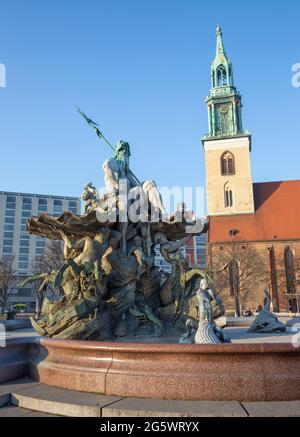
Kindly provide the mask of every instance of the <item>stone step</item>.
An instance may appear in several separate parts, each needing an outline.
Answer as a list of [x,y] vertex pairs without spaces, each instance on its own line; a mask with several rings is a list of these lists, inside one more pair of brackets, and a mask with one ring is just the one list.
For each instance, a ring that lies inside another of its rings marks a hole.
[[8,406],[2,407],[0,409],[0,417],[55,417],[54,415],[48,414],[43,412],[27,410],[28,409],[19,408],[15,406],[11,405],[6,405]]
[[243,406],[248,413],[249,417],[300,417],[300,401],[282,401],[280,402],[244,402]]
[[213,402],[191,401],[174,401],[131,398],[124,398],[86,393],[68,390],[40,384],[29,379],[22,379],[0,386],[0,395],[3,399],[6,395],[6,402],[9,400],[12,404],[26,410],[33,410],[54,415],[81,417],[164,417],[168,416],[185,417],[193,417],[197,416],[208,417],[214,417],[247,416],[246,412],[238,402]]
[[17,415],[43,415],[78,417],[205,417],[285,417],[300,417],[300,401],[290,402],[252,402],[193,401],[177,401],[131,398],[123,398],[86,393],[47,386],[27,378],[0,385],[0,416]]
[[51,414],[72,417],[100,417],[102,409],[107,406],[122,399],[123,398],[117,397],[100,395],[74,391],[58,388],[41,384],[38,384],[26,387],[20,390],[15,390],[13,386],[11,389],[10,403],[19,407],[31,410],[39,411]]
[[11,395],[12,391],[13,392],[17,393],[18,391],[27,389],[39,385],[39,383],[31,380],[32,379],[26,378],[21,378],[23,379],[19,379],[4,384],[0,384],[0,407],[2,407],[10,403]]
[[103,408],[102,413],[102,417],[247,417],[247,414],[239,402],[233,401],[190,401],[145,399],[135,398],[126,398]]

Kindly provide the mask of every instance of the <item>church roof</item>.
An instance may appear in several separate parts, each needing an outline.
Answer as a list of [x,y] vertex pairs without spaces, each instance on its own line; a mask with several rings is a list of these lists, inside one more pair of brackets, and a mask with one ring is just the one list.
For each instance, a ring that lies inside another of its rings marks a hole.
[[220,216],[209,216],[209,225],[208,243],[226,243],[236,241],[267,241],[290,240],[300,239],[300,180],[288,181],[257,183],[253,183],[255,210],[255,214]]

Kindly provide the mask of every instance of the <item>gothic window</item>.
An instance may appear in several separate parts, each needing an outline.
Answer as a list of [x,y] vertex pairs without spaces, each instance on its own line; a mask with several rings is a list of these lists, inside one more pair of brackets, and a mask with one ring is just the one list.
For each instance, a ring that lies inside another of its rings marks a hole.
[[225,208],[231,208],[233,205],[233,193],[229,186],[225,186],[225,190],[224,194],[225,198]]
[[285,270],[286,280],[287,292],[290,294],[296,294],[296,277],[294,261],[294,256],[293,252],[290,247],[287,247],[284,252],[284,256]]
[[273,246],[269,249],[270,259],[270,276],[272,288],[272,296],[274,311],[279,313],[280,309],[279,303],[278,288],[278,282],[276,264],[276,259],[274,247]]
[[235,173],[234,155],[229,152],[226,152],[222,155],[221,160],[221,171],[222,175],[234,175]]
[[230,292],[231,296],[237,296],[239,292],[239,266],[237,261],[236,260],[232,260],[229,265],[229,276],[230,288]]
[[226,86],[227,84],[227,72],[225,67],[223,66],[225,65],[220,65],[217,69],[217,86],[219,87]]

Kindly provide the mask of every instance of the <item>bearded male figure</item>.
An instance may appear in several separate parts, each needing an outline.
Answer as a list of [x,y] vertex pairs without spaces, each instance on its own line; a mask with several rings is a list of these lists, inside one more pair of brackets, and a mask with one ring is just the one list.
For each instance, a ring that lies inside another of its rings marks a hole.
[[132,172],[129,167],[129,157],[131,156],[129,143],[124,141],[118,141],[115,152],[115,156],[105,161],[103,165],[104,177],[105,184],[108,191],[118,191],[120,182],[122,180],[127,180],[128,190],[132,189],[139,186],[142,188],[142,192],[146,195],[153,209],[158,211],[163,215],[167,214],[162,202],[161,196],[153,180],[145,181],[141,183]]

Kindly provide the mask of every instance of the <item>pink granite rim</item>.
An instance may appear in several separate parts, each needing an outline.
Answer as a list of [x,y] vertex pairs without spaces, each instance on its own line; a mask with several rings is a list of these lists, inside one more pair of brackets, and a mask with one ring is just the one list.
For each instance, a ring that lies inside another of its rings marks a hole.
[[97,351],[121,352],[128,353],[133,352],[146,353],[191,354],[233,354],[266,353],[287,354],[291,353],[300,356],[300,348],[295,348],[292,344],[286,343],[255,343],[249,344],[233,343],[210,345],[203,345],[191,344],[193,345],[166,343],[162,344],[154,343],[125,343],[88,341],[76,340],[68,340],[52,339],[43,337],[35,340],[35,343],[39,343],[43,346],[53,349],[80,350],[85,351],[90,350]]

